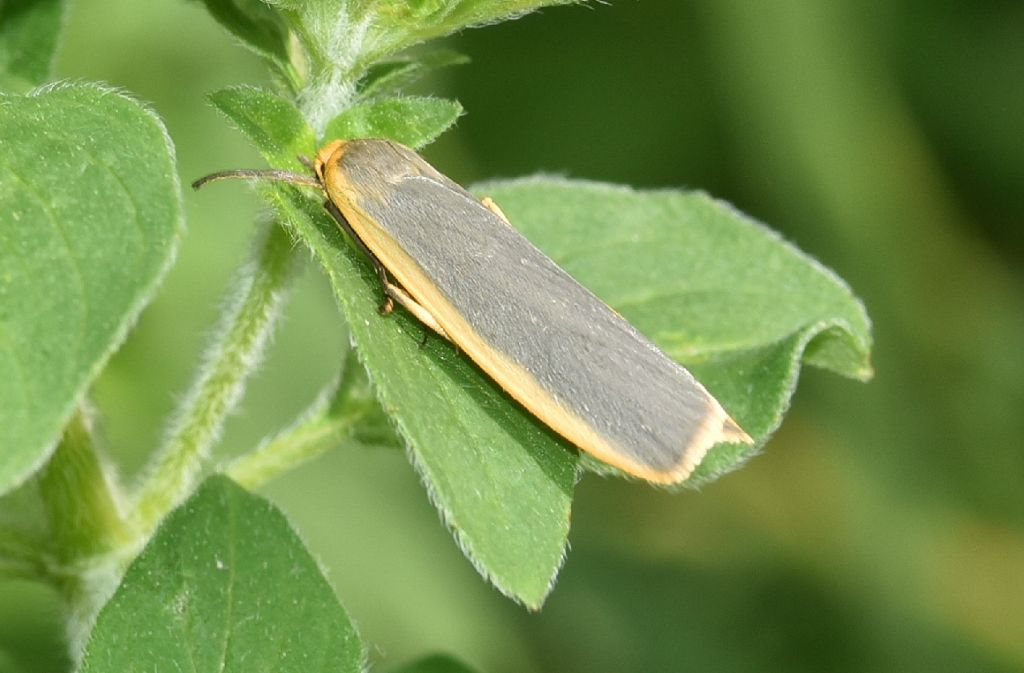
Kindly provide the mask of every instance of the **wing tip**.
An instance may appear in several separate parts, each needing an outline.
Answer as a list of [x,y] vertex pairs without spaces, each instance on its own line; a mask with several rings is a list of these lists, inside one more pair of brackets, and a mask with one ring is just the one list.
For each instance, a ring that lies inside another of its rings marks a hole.
[[583,449],[597,458],[631,476],[651,483],[669,486],[679,484],[687,480],[702,461],[711,448],[721,443],[754,445],[756,441],[712,398],[709,404],[706,415],[699,429],[682,448],[675,463],[670,466],[657,466],[625,456],[622,452],[611,450],[598,451],[593,448]]
[[741,427],[736,421],[729,416],[725,414],[719,434],[719,438],[715,443],[721,442],[732,443],[741,443],[751,445],[755,444],[755,440],[745,431]]
[[716,400],[712,399],[709,405],[707,416],[701,428],[683,449],[678,463],[672,470],[653,475],[657,478],[644,477],[651,481],[668,484],[678,484],[689,478],[711,448],[720,443],[728,443],[754,445],[755,441],[721,406]]

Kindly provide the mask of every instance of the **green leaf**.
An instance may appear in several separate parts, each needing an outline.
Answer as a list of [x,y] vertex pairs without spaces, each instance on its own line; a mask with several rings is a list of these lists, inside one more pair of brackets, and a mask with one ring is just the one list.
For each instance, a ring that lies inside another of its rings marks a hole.
[[[377,399],[364,367],[359,363],[354,351],[350,351],[346,358],[341,383],[330,400],[327,410],[327,418],[335,422],[344,421],[347,427],[350,439],[362,445],[394,448],[399,448],[403,446],[401,439],[397,437],[393,426]],[[347,421],[353,418],[358,419],[353,424]]]
[[313,155],[317,149],[315,134],[298,109],[289,101],[263,89],[245,86],[237,86],[219,90],[209,95],[209,100],[248,138],[272,166],[301,168],[296,155]]
[[141,554],[132,564],[113,597],[100,612],[80,669],[84,673],[127,673],[160,670],[229,673],[300,673],[361,671],[364,654],[359,638],[328,582],[282,513],[268,502],[246,492],[225,477],[210,477],[182,507],[170,514]]
[[474,673],[474,670],[470,668],[458,660],[446,655],[432,655],[392,670],[392,673]]
[[421,346],[425,328],[401,310],[384,319],[376,310],[383,297],[378,279],[363,254],[352,246],[316,201],[300,195],[293,187],[268,185],[267,192],[284,219],[310,248],[327,271],[360,358],[367,369],[383,409],[390,414],[433,501],[465,553],[481,573],[506,594],[536,609],[550,589],[564,554],[577,461],[576,452],[512,401],[450,344],[428,334],[426,344]]
[[93,84],[51,87],[26,96],[0,95],[0,137],[5,140],[0,162],[0,423],[5,443],[0,462],[0,493],[6,492],[38,468],[53,449],[81,396],[116,348],[150,298],[171,261],[183,226],[180,191],[170,141],[159,119],[136,101]]
[[252,50],[268,59],[282,71],[286,71],[289,66],[288,46],[288,27],[277,11],[261,0],[202,0],[210,14],[225,28]]
[[415,58],[400,58],[379,62],[370,68],[360,84],[360,99],[369,100],[388,95],[401,94],[404,89],[418,81],[435,69],[450,66],[468,63],[470,59],[465,55],[453,50],[444,49],[431,52]]
[[380,100],[354,105],[343,112],[329,122],[324,133],[324,139],[387,138],[417,149],[428,144],[452,126],[462,113],[462,106],[457,101],[425,97],[404,97]]
[[364,19],[371,16],[369,43],[377,46],[380,54],[390,54],[422,41],[447,35],[468,27],[494,23],[523,15],[542,7],[574,3],[580,0],[422,0],[415,2],[404,0],[351,0],[347,3],[351,16]]
[[0,3],[0,89],[23,92],[50,79],[52,65],[67,3],[63,0],[6,0]]
[[756,441],[756,447],[735,444],[717,446],[708,454],[688,483],[701,483],[741,465],[777,429],[795,389],[801,360],[855,379],[870,379],[870,325],[862,304],[839,278],[764,226],[727,205],[700,192],[663,191],[645,192],[595,183],[545,178],[483,184],[474,191],[492,196],[516,226],[563,267],[694,373]]

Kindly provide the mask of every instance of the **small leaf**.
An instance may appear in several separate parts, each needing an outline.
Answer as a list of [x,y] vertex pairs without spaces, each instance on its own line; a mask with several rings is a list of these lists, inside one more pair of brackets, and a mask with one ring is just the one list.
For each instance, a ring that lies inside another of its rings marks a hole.
[[271,165],[282,167],[289,166],[301,168],[296,158],[299,154],[310,155],[316,151],[315,134],[297,108],[289,101],[263,89],[245,86],[237,86],[219,90],[209,95],[209,100],[239,128]]
[[462,106],[456,101],[424,97],[405,97],[387,99],[354,105],[343,112],[329,122],[324,133],[325,139],[385,138],[416,148],[429,144],[451,126],[462,113]]
[[6,492],[38,468],[51,452],[83,393],[120,343],[151,296],[172,259],[183,226],[180,194],[171,144],[159,119],[136,101],[95,85],[66,85],[42,90],[28,96],[0,95],[0,137],[5,141],[0,163],[0,420],[4,446],[0,462],[0,493]]
[[281,512],[264,500],[248,493],[223,476],[209,478],[184,505],[171,514],[129,569],[116,593],[101,611],[84,654],[82,673],[127,673],[160,670],[178,670],[199,673],[276,673],[357,672],[363,669],[364,651],[352,624],[317,565]]
[[348,3],[351,16],[361,18],[372,17],[370,24],[372,33],[367,42],[376,45],[382,55],[393,53],[422,41],[447,35],[469,27],[493,23],[517,17],[545,6],[572,4],[580,0],[425,0],[414,2],[403,0],[352,0]]
[[361,82],[360,95],[361,100],[370,100],[384,96],[401,94],[404,90],[437,68],[469,63],[469,57],[453,50],[442,49],[414,58],[402,58],[383,61],[371,67]]
[[[663,191],[643,192],[595,183],[542,178],[478,185],[475,192],[492,196],[516,226],[563,267],[695,374],[760,446],[777,429],[795,389],[801,360],[861,380],[870,378],[870,325],[862,304],[838,277],[766,228],[731,207],[700,192]],[[688,483],[701,483],[736,467],[756,451],[754,446],[718,445],[705,458]]]
[[392,673],[474,673],[474,670],[470,668],[458,660],[446,655],[432,655],[392,670]]
[[382,299],[380,284],[364,255],[350,244],[317,202],[304,197],[291,187],[267,186],[267,193],[296,234],[309,246],[328,273],[360,358],[366,367],[382,407],[392,417],[431,498],[469,559],[496,587],[530,607],[538,608],[549,590],[563,558],[575,477],[576,452],[520,407],[448,343],[427,334],[426,346],[420,346],[426,328],[402,311],[383,319],[376,309]]
[[67,4],[66,0],[6,0],[0,3],[0,89],[23,92],[50,79],[53,60]]
[[277,11],[261,0],[202,0],[210,14],[225,28],[252,50],[268,59],[284,72],[287,68],[289,60],[287,51],[288,37],[288,27]]

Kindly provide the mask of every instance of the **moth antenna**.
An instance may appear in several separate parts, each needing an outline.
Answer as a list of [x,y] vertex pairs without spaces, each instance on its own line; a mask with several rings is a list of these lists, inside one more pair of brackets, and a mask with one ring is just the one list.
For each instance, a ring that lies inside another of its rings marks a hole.
[[209,183],[225,179],[261,179],[287,182],[295,184],[315,187],[322,190],[322,186],[319,180],[311,176],[284,170],[268,169],[235,169],[215,172],[198,179],[191,184],[192,188],[197,190]]

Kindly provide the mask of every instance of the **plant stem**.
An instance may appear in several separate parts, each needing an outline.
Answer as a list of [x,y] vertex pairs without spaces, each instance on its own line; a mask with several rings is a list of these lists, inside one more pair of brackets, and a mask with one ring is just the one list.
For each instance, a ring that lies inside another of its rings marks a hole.
[[289,282],[293,277],[300,255],[281,226],[271,223],[253,260],[244,266],[232,295],[233,301],[188,395],[184,399],[162,448],[157,454],[140,489],[134,510],[135,523],[140,533],[146,537],[167,512],[187,497],[200,477],[210,454],[211,447],[218,437],[228,416],[240,397],[246,380],[258,363],[264,346],[274,325]]
[[137,538],[122,513],[120,494],[104,468],[97,452],[87,410],[80,407],[69,423],[59,445],[38,478],[38,491],[48,522],[49,539],[35,550],[35,556],[7,566],[7,572],[33,573],[36,578],[47,578],[64,599],[68,612],[68,636],[73,657],[81,650],[95,614],[113,591],[125,560],[125,550],[133,550]]
[[0,579],[5,578],[45,579],[47,574],[44,556],[51,552],[47,541],[32,539],[20,531],[4,527],[0,529]]
[[349,426],[348,422],[335,420],[319,415],[304,420],[279,434],[263,444],[257,449],[233,462],[227,467],[226,472],[231,478],[246,488],[254,489],[302,463],[309,461],[337,445],[338,436]]
[[44,574],[38,564],[23,560],[17,560],[0,558],[0,578],[11,579],[39,580]]
[[96,452],[87,412],[80,408],[70,421],[60,444],[39,477],[39,493],[45,507],[54,548],[59,556],[58,562],[67,563],[106,552],[131,539],[120,508],[119,495],[104,469]]
[[231,462],[224,470],[230,477],[246,488],[253,489],[335,447],[368,412],[363,406],[345,404],[356,394],[361,394],[366,391],[353,391],[356,382],[362,379],[351,369],[362,367],[355,356],[354,351],[350,349],[338,378],[326,387],[308,409],[304,411],[295,423],[263,443],[255,450]]

